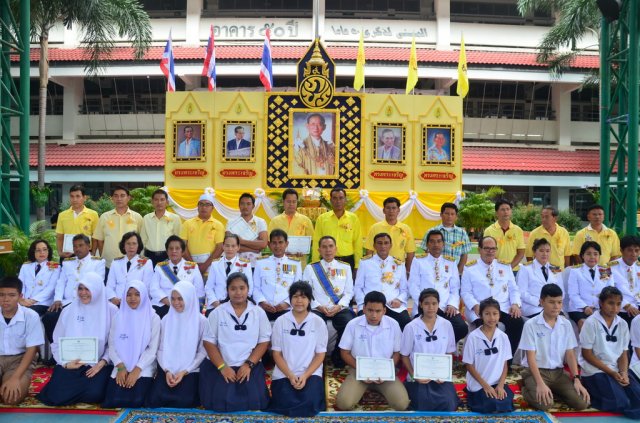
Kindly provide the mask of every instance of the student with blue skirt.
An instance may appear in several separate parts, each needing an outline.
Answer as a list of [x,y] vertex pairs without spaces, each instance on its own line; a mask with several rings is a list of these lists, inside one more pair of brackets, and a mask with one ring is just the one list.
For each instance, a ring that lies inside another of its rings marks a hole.
[[204,408],[220,412],[228,412],[254,410],[263,410],[268,406],[269,395],[265,379],[265,370],[261,360],[268,348],[271,337],[271,326],[265,311],[248,299],[250,286],[247,276],[242,272],[233,272],[227,278],[226,299],[210,313],[208,319],[210,328],[209,337],[204,340],[204,347],[208,355],[200,367],[200,399]]
[[615,412],[621,413],[631,419],[640,419],[640,383],[638,379],[629,375],[628,349],[630,338],[628,324],[619,316],[622,300],[622,293],[618,288],[609,286],[604,288],[599,295],[599,309],[586,319],[580,333],[580,344],[582,351],[580,362],[582,369],[582,384],[590,394],[591,406],[602,411]]
[[[83,276],[78,285],[76,296],[69,306],[63,309],[54,331],[51,349],[54,359],[58,363],[54,368],[51,379],[36,398],[45,404],[51,406],[60,406],[69,405],[81,402],[90,403],[100,403],[104,400],[107,382],[112,370],[109,358],[108,336],[111,323],[117,311],[117,307],[107,301],[104,284],[104,277],[94,272],[89,272]],[[94,362],[82,362],[77,359],[69,361],[62,360],[59,339],[64,337],[97,337],[98,349],[98,360]]]
[[146,395],[152,384],[157,366],[156,358],[160,336],[161,320],[152,308],[146,284],[139,280],[131,280],[124,286],[119,309],[113,321],[109,335],[109,357],[115,365],[108,383],[105,401],[102,405],[103,408],[141,408],[144,404]]
[[482,413],[501,413],[514,411],[513,399],[514,395],[510,388],[505,384],[508,370],[508,362],[512,357],[510,341],[506,334],[497,327],[500,317],[500,304],[491,297],[479,302],[479,313],[482,320],[482,325],[470,333],[465,343],[463,355],[463,362],[466,366],[467,396],[467,404],[471,411]]
[[203,345],[203,341],[208,335],[208,323],[206,319],[200,312],[198,299],[195,286],[190,281],[178,281],[170,292],[170,310],[161,322],[160,340],[157,357],[158,363],[158,372],[151,389],[147,395],[146,406],[153,408],[163,407],[180,408],[191,408],[196,407],[200,404],[198,391],[199,375],[199,368],[206,355]]
[[[442,354],[452,354],[456,352],[455,336],[452,324],[447,320],[437,314],[439,307],[440,300],[438,291],[433,288],[428,288],[421,291],[418,302],[420,310],[418,317],[406,326],[403,332],[400,353],[402,357],[402,361],[410,376],[414,373],[414,353]],[[452,382],[424,379],[413,379],[409,377],[405,383],[405,387],[411,401],[411,409],[418,411],[445,411],[452,412],[456,410],[459,404],[458,396]]]
[[275,321],[272,336],[272,348],[275,365],[271,385],[272,397],[269,411],[293,417],[310,417],[326,410],[325,391],[323,376],[323,362],[326,352],[328,340],[328,330],[322,318],[311,312],[311,303],[314,299],[311,284],[299,281],[292,284],[289,290],[289,299],[292,309]]

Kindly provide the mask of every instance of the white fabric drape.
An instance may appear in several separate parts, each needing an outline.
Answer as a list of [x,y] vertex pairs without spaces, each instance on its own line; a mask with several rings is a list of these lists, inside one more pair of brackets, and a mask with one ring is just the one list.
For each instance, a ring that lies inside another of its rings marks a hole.
[[[409,193],[409,200],[400,207],[400,212],[398,218],[401,221],[406,219],[411,213],[415,207],[423,218],[430,221],[440,221],[440,213],[429,208],[418,199],[418,192],[411,190]],[[355,212],[364,204],[368,212],[378,221],[384,220],[384,215],[382,211],[382,207],[376,204],[369,196],[369,192],[363,189],[359,191],[360,198],[354,205],[351,210],[351,212]]]

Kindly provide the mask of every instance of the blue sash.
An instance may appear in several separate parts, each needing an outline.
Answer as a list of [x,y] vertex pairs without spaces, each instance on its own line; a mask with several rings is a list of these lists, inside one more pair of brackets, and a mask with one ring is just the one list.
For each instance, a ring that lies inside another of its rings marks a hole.
[[334,304],[338,304],[340,299],[335,293],[332,285],[328,279],[327,275],[320,262],[315,262],[317,263],[310,264],[324,290],[333,302]]
[[175,285],[179,280],[177,276],[173,272],[170,268],[168,262],[167,264],[161,265],[160,266],[160,267],[167,278]]

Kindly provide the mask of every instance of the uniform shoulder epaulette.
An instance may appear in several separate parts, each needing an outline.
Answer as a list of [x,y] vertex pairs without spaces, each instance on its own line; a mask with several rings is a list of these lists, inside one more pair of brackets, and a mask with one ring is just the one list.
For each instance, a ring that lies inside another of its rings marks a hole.
[[428,254],[426,253],[416,253],[415,256],[415,258],[422,258],[427,257]]
[[373,257],[373,254],[368,254],[364,256],[360,259],[363,260],[367,260]]
[[393,260],[394,258],[394,263],[397,265],[405,264],[403,263],[405,262],[399,259],[394,257]]
[[193,261],[185,261],[185,265],[190,265],[197,266],[197,263]]
[[294,261],[301,262],[302,258],[300,257],[288,257],[289,259]]
[[351,265],[347,262],[342,260],[336,259],[335,258],[333,259],[339,263],[349,266]]
[[98,256],[91,256],[91,259],[94,260],[102,260],[102,258]]
[[26,261],[22,264],[27,264],[34,263],[32,261]]
[[167,260],[163,260],[165,261],[161,261],[157,263],[157,266],[162,266],[167,264],[170,262]]
[[531,261],[526,261],[528,262],[521,264],[524,266],[528,266],[532,264],[533,263],[532,259]]
[[224,256],[220,256],[219,258],[213,260],[213,262],[222,261],[224,260]]
[[68,257],[63,260],[64,262],[69,261],[70,261],[76,260],[76,257]]
[[607,266],[612,267],[610,266],[615,266],[619,264],[619,261],[611,261],[607,263]]
[[605,269],[609,269],[610,267],[606,264],[604,265],[598,265],[599,268]]
[[124,258],[124,256],[121,256],[117,257],[113,259],[114,261],[119,260],[125,259]]
[[447,255],[443,255],[444,258],[449,261],[455,262],[455,257],[453,256]]
[[140,254],[138,259],[141,260],[149,260],[149,258],[141,255]]
[[507,260],[498,260],[499,263],[505,265],[511,265],[511,262]]
[[572,268],[577,269],[583,266],[581,265],[583,264],[577,264],[572,266],[570,267]]
[[476,264],[477,263],[477,259],[473,259],[475,260],[471,260],[467,262],[466,261],[465,267],[468,267]]
[[270,257],[270,255],[263,255],[259,257],[258,256],[257,260],[262,260]]
[[244,263],[248,263],[252,262],[250,260],[246,258],[241,257],[240,256],[239,261]]

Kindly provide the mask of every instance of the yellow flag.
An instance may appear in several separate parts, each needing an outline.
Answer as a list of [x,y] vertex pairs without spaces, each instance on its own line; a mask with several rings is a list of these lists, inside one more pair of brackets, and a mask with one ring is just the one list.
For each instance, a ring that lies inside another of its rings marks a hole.
[[406,94],[408,94],[413,90],[416,85],[418,81],[418,74],[417,57],[415,41],[415,35],[412,40],[409,62],[408,73],[406,87]]
[[457,94],[463,98],[466,97],[469,90],[469,82],[467,72],[467,65],[465,48],[463,35],[461,36],[461,40],[459,56],[458,69],[458,73]]
[[353,84],[354,90],[359,91],[363,86],[365,81],[365,77],[364,72],[365,60],[364,41],[363,30],[361,32],[358,49],[355,74]]

